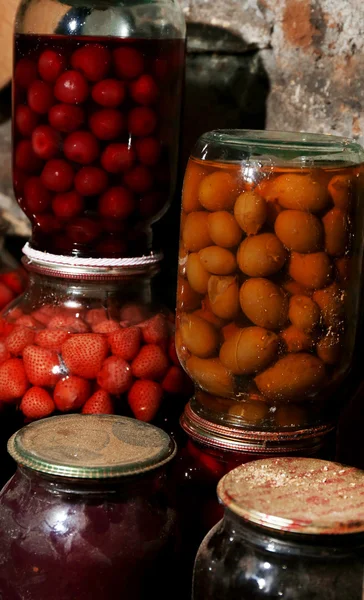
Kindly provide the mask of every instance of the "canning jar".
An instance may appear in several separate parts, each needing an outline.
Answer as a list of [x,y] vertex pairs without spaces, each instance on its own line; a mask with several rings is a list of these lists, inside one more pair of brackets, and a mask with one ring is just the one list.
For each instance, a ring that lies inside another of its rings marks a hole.
[[305,429],[335,421],[336,404],[349,371],[355,345],[360,301],[363,248],[363,187],[361,171],[364,154],[360,145],[343,138],[310,134],[237,131],[213,131],[202,136],[193,151],[185,174],[182,203],[176,345],[180,360],[197,387],[211,394],[211,409],[231,420],[259,430]]
[[25,293],[11,304],[1,315],[0,403],[20,408],[24,418],[32,420],[49,416],[55,412],[114,413],[135,417],[143,421],[152,421],[182,411],[189,382],[177,359],[174,343],[174,316],[156,301],[151,281],[159,269],[157,260],[130,267],[101,269],[58,263],[42,262],[43,253],[39,253],[40,258],[23,260],[30,274],[29,285]]
[[75,0],[65,3],[61,0],[25,0],[20,3],[15,22],[13,133],[14,188],[17,201],[32,223],[31,247],[54,254],[105,257],[146,255],[152,247],[151,226],[165,212],[173,195],[175,186],[185,46],[185,24],[178,0],[141,0],[119,3],[109,0]]
[[175,444],[167,434],[156,427],[127,418],[107,415],[63,415],[35,422],[18,431],[9,441],[8,450],[18,464],[18,470],[0,493],[0,594],[8,600],[51,598],[55,600],[122,600],[143,600],[153,595],[169,598],[169,571],[174,547],[176,519],[167,494],[167,464],[175,455]]
[[279,458],[253,462],[239,467],[225,476],[218,485],[218,495],[225,508],[224,518],[210,532],[201,544],[195,563],[193,589],[193,600],[218,600],[222,598],[252,600],[272,600],[278,598],[287,600],[361,600],[363,592],[364,542],[364,506],[363,502],[364,476],[362,471],[326,461],[300,458]]

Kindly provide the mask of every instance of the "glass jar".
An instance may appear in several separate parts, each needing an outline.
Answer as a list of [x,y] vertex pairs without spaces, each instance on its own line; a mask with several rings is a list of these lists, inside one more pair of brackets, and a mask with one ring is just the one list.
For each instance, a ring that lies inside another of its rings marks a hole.
[[201,137],[192,153],[184,180],[182,204],[176,344],[181,362],[197,387],[211,395],[210,409],[227,422],[261,430],[304,430],[327,424],[336,419],[337,402],[350,369],[355,344],[361,292],[360,286],[363,254],[363,186],[361,172],[364,153],[360,146],[343,138],[310,134],[238,131],[213,131]]
[[158,262],[141,264],[133,267],[101,269],[68,265],[56,264],[27,259],[24,262],[31,275],[28,290],[2,313],[1,324],[2,329],[0,371],[0,403],[19,407],[25,419],[30,420],[46,417],[57,411],[132,415],[143,421],[163,420],[166,415],[179,419],[189,387],[188,379],[178,362],[174,344],[174,316],[155,301],[152,289],[152,278],[159,271]]
[[55,600],[122,600],[145,600],[152,593],[163,598],[169,597],[169,576],[176,532],[175,510],[170,506],[167,491],[167,464],[175,455],[175,444],[166,433],[155,427],[123,417],[99,415],[64,415],[32,423],[16,433],[9,441],[9,452],[18,464],[17,472],[0,493],[0,594],[8,600],[51,598]]
[[218,495],[225,508],[224,517],[205,538],[198,552],[194,569],[193,600],[217,600],[221,598],[252,600],[272,600],[278,598],[285,600],[344,600],[361,600],[363,592],[364,540],[363,502],[364,475],[361,471],[326,461],[298,458],[282,458],[257,461],[237,468],[222,479],[218,487]]
[[175,186],[185,47],[185,24],[178,0],[140,0],[117,3],[112,0],[63,1],[59,0],[24,0],[19,7],[15,22],[13,137],[14,188],[17,201],[32,223],[31,247],[54,254],[103,257],[142,255],[148,253],[152,247],[151,225],[165,212],[173,195]]
[[[286,432],[273,436],[266,432],[250,432],[239,427],[213,421],[214,414],[203,408],[205,400],[211,401],[207,394],[200,392],[186,406],[181,418],[181,426],[186,435],[184,439],[178,439],[178,454],[173,469],[176,480],[176,503],[182,526],[181,562],[186,573],[186,585],[189,586],[192,579],[193,563],[199,546],[205,535],[223,517],[223,508],[219,502],[216,493],[216,486],[221,478],[239,465],[274,456],[310,456],[330,458],[333,453],[334,440],[327,431],[306,432],[306,436],[290,435]],[[186,591],[186,598],[191,596]]]

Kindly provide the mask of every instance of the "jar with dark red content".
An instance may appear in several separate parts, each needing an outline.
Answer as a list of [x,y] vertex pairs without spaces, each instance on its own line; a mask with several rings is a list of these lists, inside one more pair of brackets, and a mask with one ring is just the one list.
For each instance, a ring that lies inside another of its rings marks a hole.
[[364,537],[363,471],[324,460],[297,458],[277,458],[258,461],[238,467],[223,477],[218,486],[218,495],[225,509],[224,518],[209,533],[203,541],[196,557],[193,586],[193,600],[277,600],[361,600],[363,595]]
[[14,184],[16,198],[33,225],[31,247],[54,254],[102,257],[127,257],[147,254],[152,246],[151,226],[165,211],[173,195],[175,185],[185,44],[185,24],[178,0],[143,0],[120,3],[109,0],[94,0],[63,2],[59,0],[24,0],[19,7],[15,23],[13,132]]
[[18,464],[17,472],[0,493],[0,596],[9,600],[51,598],[55,600],[144,600],[151,597],[171,598],[172,564],[176,535],[176,519],[167,494],[167,465],[175,453],[175,444],[168,435],[156,427],[123,417],[100,415],[64,415],[32,423],[16,433],[9,442],[9,452]]
[[297,435],[295,432],[283,431],[278,434],[240,427],[238,422],[233,426],[222,418],[216,419],[217,412],[210,411],[213,398],[200,391],[197,398],[193,398],[186,406],[181,419],[181,426],[187,436],[183,442],[179,441],[179,453],[174,467],[178,484],[177,504],[182,524],[182,559],[185,569],[191,576],[185,580],[189,586],[196,552],[206,533],[223,517],[223,508],[216,495],[216,486],[223,476],[240,465],[253,461],[274,456],[313,456],[328,457],[331,453],[331,432],[323,428]]

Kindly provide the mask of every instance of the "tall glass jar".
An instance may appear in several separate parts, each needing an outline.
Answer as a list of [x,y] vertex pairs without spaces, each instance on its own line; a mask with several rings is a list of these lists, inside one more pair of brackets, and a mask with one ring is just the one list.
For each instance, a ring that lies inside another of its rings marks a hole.
[[151,226],[166,210],[173,194],[175,186],[185,47],[185,25],[179,2],[175,0],[129,0],[119,3],[109,0],[69,0],[25,0],[20,3],[15,22],[13,132],[14,186],[16,198],[33,225],[31,247],[54,254],[105,257],[139,256],[148,253],[152,246]]
[[29,425],[16,433],[9,442],[9,452],[18,464],[18,471],[0,493],[0,595],[8,600],[51,598],[55,600],[112,600],[146,600],[151,595],[166,599],[171,597],[172,564],[176,535],[176,517],[167,495],[167,464],[175,455],[175,445],[166,433],[155,427],[123,417],[96,415],[67,415],[43,420]]
[[182,203],[176,343],[181,363],[194,381],[197,390],[207,391],[211,399],[205,402],[215,419],[250,429],[274,431],[287,430],[296,431],[324,426],[335,420],[337,404],[350,370],[356,339],[360,305],[363,250],[363,188],[361,172],[364,153],[360,146],[344,138],[307,134],[237,131],[213,131],[202,136],[193,151],[185,175]]
[[193,589],[193,600],[218,600],[222,598],[252,600],[322,600],[361,600],[363,595],[364,537],[363,472],[335,463],[313,459],[284,458],[258,461],[237,468],[222,479],[218,487],[218,495],[225,508],[224,518],[208,534],[201,545],[195,563]]
[[159,269],[158,260],[128,268],[110,267],[105,274],[105,267],[99,269],[59,263],[42,262],[43,253],[39,253],[40,258],[24,261],[30,273],[30,281],[26,292],[9,306],[1,315],[2,335],[0,341],[0,404],[13,409],[18,406],[25,420],[32,420],[46,417],[56,412],[72,412],[134,415],[137,419],[148,422],[157,420],[167,428],[172,426],[173,417],[177,422],[189,388],[189,382],[177,359],[174,343],[174,316],[157,302],[151,282]]

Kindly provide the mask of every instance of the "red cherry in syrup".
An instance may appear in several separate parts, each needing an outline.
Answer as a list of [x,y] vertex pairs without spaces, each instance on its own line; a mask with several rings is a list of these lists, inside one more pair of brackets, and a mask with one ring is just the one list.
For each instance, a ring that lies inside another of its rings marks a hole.
[[106,171],[110,173],[115,173],[126,172],[133,166],[136,157],[133,148],[124,143],[114,143],[107,146],[101,156],[101,164]]
[[85,244],[89,243],[95,240],[100,234],[100,227],[98,223],[90,219],[86,218],[79,218],[74,221],[67,226],[66,230],[69,237],[74,243]]
[[26,182],[24,186],[24,193],[26,209],[28,214],[39,214],[45,212],[48,208],[50,206],[51,198],[49,191],[45,188],[40,178],[38,177],[30,177]]
[[53,90],[51,86],[47,83],[43,81],[39,80],[34,80],[31,84],[28,90],[28,95],[27,95],[29,107],[35,112],[39,114],[46,114],[54,103],[54,99]]
[[116,218],[103,218],[100,222],[101,226],[103,230],[104,231],[111,234],[124,234],[126,231],[126,226],[125,222],[120,221],[115,219]]
[[24,171],[28,173],[34,173],[40,170],[43,164],[40,158],[34,153],[31,142],[30,140],[21,140],[17,145],[15,151],[15,166]]
[[32,146],[34,151],[36,155],[45,160],[48,160],[55,157],[58,153],[60,148],[61,143],[61,139],[59,133],[47,125],[40,125],[33,131],[32,138]]
[[92,166],[87,166],[80,169],[76,175],[74,183],[76,189],[82,196],[88,196],[99,195],[106,190],[108,183],[108,176],[102,169]]
[[130,94],[134,101],[142,105],[149,105],[155,103],[159,95],[159,90],[157,85],[155,81],[151,76],[147,74],[142,74],[137,80],[133,81],[130,85]]
[[81,71],[86,78],[93,83],[105,78],[109,71],[111,60],[111,55],[108,49],[101,45],[85,45],[84,47],[80,48],[73,53],[71,60],[71,64],[74,69]]
[[19,105],[15,110],[15,124],[16,128],[22,136],[27,137],[31,136],[32,133],[36,126],[38,122],[39,116],[34,112],[27,106],[23,105]]
[[154,62],[153,68],[153,72],[158,80],[160,80],[160,81],[165,79],[168,73],[168,61],[164,58],[158,57]]
[[127,245],[125,241],[117,239],[108,239],[102,241],[98,243],[96,247],[96,251],[99,255],[107,257],[111,257],[116,256],[121,257],[125,256],[127,249]]
[[53,215],[46,213],[45,214],[35,215],[35,219],[33,224],[34,228],[39,229],[42,233],[47,234],[51,234],[60,230],[62,226],[61,222]]
[[41,177],[42,182],[47,189],[57,192],[63,192],[67,191],[72,187],[74,175],[73,169],[69,163],[62,159],[51,159],[46,164],[42,172]]
[[134,79],[140,75],[141,75],[144,69],[144,59],[141,53],[136,49],[129,47],[121,47],[113,50],[113,58],[115,71],[118,77],[128,79]]
[[157,119],[155,114],[153,110],[147,107],[136,107],[129,112],[128,117],[128,129],[133,136],[142,137],[150,135],[154,130],[157,123]]
[[141,197],[139,203],[139,212],[143,219],[148,219],[155,216],[163,207],[166,200],[160,192],[152,192]]
[[67,104],[55,104],[49,111],[48,119],[51,126],[58,131],[65,133],[70,133],[78,129],[83,124],[85,117],[83,109],[78,106]]
[[99,144],[94,135],[86,131],[75,131],[67,136],[67,137],[64,141],[64,146],[63,148],[65,156],[70,160],[82,164],[88,164],[93,162],[97,157],[99,153]]
[[17,63],[15,67],[14,76],[14,80],[16,85],[21,87],[27,89],[34,80],[37,79],[37,67],[35,63],[31,60],[27,58],[21,58]]
[[13,170],[13,184],[14,190],[16,195],[21,195],[23,192],[25,183],[28,177],[28,176],[24,171],[19,169],[15,167]]
[[160,156],[161,150],[161,146],[159,140],[153,137],[147,137],[138,139],[135,144],[136,151],[139,161],[145,165],[150,166],[155,165],[158,161]]
[[125,97],[125,87],[124,83],[119,81],[116,79],[106,79],[95,84],[92,90],[92,97],[95,102],[104,107],[109,108],[115,108],[120,105],[123,101]]
[[42,79],[47,82],[51,83],[55,82],[60,75],[65,70],[66,64],[64,57],[55,51],[50,49],[43,52],[40,56],[38,62],[38,71]]
[[124,175],[124,181],[129,188],[133,191],[139,193],[144,193],[150,190],[153,184],[153,177],[151,171],[146,167],[142,165],[136,165],[133,169]]
[[80,194],[75,191],[71,191],[55,195],[52,201],[52,209],[55,215],[60,218],[65,219],[69,219],[78,216],[84,209],[84,202],[83,198]]
[[104,109],[94,113],[90,118],[90,128],[96,137],[102,140],[111,140],[117,138],[124,128],[124,117],[118,110],[112,109]]
[[135,207],[135,203],[132,194],[126,188],[120,187],[112,187],[102,195],[99,201],[99,206],[98,206],[100,215],[107,218],[126,219],[133,211]]
[[78,104],[82,103],[87,99],[89,92],[89,87],[87,81],[83,75],[77,71],[69,70],[71,71],[66,71],[60,75],[55,84],[54,91],[55,97],[61,102],[68,104]]

